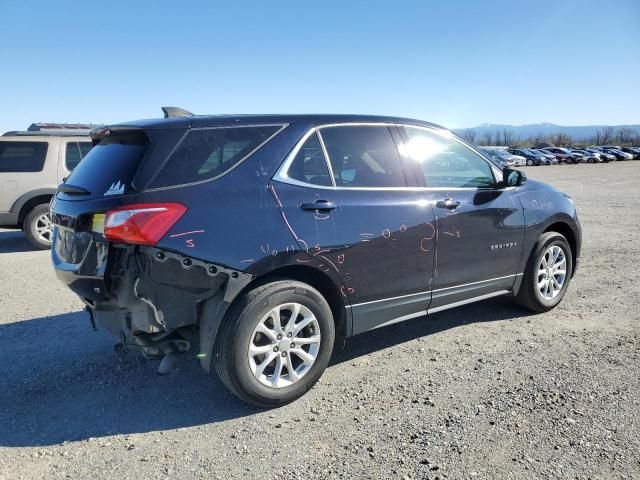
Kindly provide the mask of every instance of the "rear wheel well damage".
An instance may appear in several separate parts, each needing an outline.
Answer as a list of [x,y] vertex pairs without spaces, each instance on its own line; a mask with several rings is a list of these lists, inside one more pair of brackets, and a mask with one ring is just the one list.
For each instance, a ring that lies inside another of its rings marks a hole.
[[556,222],[547,227],[543,233],[552,232],[556,232],[562,235],[566,238],[568,243],[571,250],[572,258],[572,276],[576,269],[575,267],[577,259],[577,245],[576,236],[571,227],[567,223],[563,222]]
[[285,279],[296,280],[310,285],[321,293],[328,303],[331,309],[334,320],[336,333],[336,345],[340,345],[346,338],[348,334],[348,323],[344,301],[339,288],[329,276],[319,270],[306,266],[293,265],[279,268],[258,279],[259,282],[264,283],[285,278]]
[[250,283],[235,297],[233,302],[229,303],[224,302],[221,296],[217,295],[204,302],[200,314],[199,322],[200,328],[200,352],[199,356],[202,366],[206,371],[210,371],[212,350],[219,327],[222,322],[226,313],[237,299],[247,292],[267,283],[283,279],[300,281],[309,285],[319,291],[329,304],[334,319],[336,336],[335,345],[340,348],[348,336],[348,320],[344,302],[341,296],[339,287],[325,274],[313,268],[304,266],[284,266],[276,269],[255,279]]

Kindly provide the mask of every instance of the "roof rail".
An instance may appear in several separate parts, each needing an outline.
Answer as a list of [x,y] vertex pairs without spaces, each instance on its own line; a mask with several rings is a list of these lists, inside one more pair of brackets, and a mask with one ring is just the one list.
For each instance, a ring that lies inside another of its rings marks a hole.
[[100,126],[99,124],[83,123],[78,123],[72,124],[66,123],[44,122],[40,122],[31,124],[27,129],[27,131],[46,131],[53,130],[57,131],[64,130],[90,130]]
[[91,130],[59,130],[49,129],[51,130],[39,131],[8,131],[1,135],[4,136],[19,136],[32,137],[63,136],[67,137],[78,136],[88,136]]
[[165,106],[161,108],[164,114],[164,118],[186,117],[193,116],[193,113],[181,108],[177,107]]

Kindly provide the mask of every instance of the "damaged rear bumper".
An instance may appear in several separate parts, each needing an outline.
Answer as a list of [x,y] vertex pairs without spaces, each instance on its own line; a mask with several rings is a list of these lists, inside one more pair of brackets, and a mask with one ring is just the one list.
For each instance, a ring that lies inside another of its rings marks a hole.
[[[110,244],[91,235],[80,240],[85,250],[82,255],[57,255],[61,250],[54,245],[52,255],[57,277],[84,300],[95,320],[114,335],[126,347],[138,349],[146,356],[158,357],[177,352],[186,352],[197,339],[199,347],[198,355],[203,366],[208,370],[210,354],[218,325],[228,306],[243,288],[253,279],[252,275],[186,256],[152,247]],[[64,262],[69,257],[74,262]]]

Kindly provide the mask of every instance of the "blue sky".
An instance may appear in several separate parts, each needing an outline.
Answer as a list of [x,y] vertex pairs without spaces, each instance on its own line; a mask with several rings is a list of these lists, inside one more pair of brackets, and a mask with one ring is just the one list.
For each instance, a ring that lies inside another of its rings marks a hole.
[[640,123],[640,0],[434,1],[398,2],[361,1],[277,1],[251,2],[111,0],[107,2],[25,1],[0,0],[0,131],[25,128],[33,121],[86,122],[110,122],[160,116],[160,105],[182,106],[196,113],[333,112],[389,114],[421,118],[451,127],[471,127],[484,122],[522,124],[546,121],[566,125]]

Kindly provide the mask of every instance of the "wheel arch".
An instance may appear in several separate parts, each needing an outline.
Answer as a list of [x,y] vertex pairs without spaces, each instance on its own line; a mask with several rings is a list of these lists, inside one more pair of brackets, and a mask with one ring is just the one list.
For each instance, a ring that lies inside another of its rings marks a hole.
[[341,291],[341,285],[325,273],[315,268],[304,265],[287,265],[275,269],[266,274],[259,277],[248,285],[245,290],[252,289],[259,285],[280,279],[296,280],[307,284],[318,290],[327,301],[332,311],[333,316],[336,329],[336,345],[341,345],[351,332],[350,324],[351,324],[346,307],[345,299]]
[[350,309],[345,308],[347,304],[344,299],[339,281],[319,270],[305,265],[284,265],[257,277],[249,283],[228,303],[224,301],[222,292],[205,301],[199,314],[200,338],[200,351],[199,355],[201,366],[208,373],[211,369],[211,356],[213,352],[213,347],[220,332],[220,326],[226,314],[240,297],[245,293],[263,284],[278,280],[296,280],[307,284],[318,290],[327,301],[331,309],[335,325],[335,346],[341,349],[347,337],[351,335],[352,325]]
[[571,226],[567,222],[561,221],[556,221],[545,228],[543,233],[552,232],[556,232],[564,236],[569,244],[571,250],[572,256],[572,278],[574,274],[576,269],[575,267],[579,254],[577,241],[577,237]]
[[23,223],[24,219],[31,210],[37,205],[49,203],[57,190],[50,188],[44,188],[35,190],[34,190],[23,195],[16,200],[11,210],[18,213],[18,219],[19,225]]

